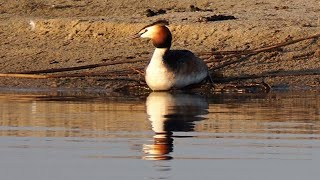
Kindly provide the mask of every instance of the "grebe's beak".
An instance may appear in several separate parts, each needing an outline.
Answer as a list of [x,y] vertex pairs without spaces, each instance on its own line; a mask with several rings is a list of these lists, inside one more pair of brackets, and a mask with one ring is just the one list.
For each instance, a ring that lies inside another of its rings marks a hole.
[[128,38],[133,39],[140,38],[141,34],[137,33],[133,35]]

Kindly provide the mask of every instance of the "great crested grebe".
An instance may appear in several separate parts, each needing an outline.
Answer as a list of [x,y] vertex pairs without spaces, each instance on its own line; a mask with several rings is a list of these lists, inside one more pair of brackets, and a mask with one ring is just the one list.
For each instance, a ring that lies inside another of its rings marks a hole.
[[182,88],[190,85],[199,83],[205,79],[208,75],[208,70],[207,66],[204,61],[194,55],[191,51],[185,50],[170,50],[171,45],[172,41],[172,35],[170,31],[167,26],[169,21],[164,20],[160,20],[153,23],[142,28],[138,33],[133,36],[133,38],[150,38],[153,44],[156,48],[150,61],[146,69],[145,78],[147,84],[153,91],[157,91]]

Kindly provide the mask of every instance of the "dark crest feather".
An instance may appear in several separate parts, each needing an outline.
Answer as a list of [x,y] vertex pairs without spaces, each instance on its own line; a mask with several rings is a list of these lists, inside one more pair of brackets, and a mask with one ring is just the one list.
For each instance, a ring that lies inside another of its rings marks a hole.
[[147,28],[148,27],[154,26],[155,25],[159,25],[168,26],[169,24],[169,22],[168,21],[163,19],[164,20],[158,20],[142,28],[143,29]]

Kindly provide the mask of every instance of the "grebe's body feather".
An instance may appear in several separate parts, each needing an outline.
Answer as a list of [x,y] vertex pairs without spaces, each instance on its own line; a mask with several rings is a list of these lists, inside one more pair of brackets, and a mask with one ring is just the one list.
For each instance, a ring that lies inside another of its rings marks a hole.
[[173,88],[179,89],[189,85],[199,83],[208,76],[207,67],[205,63],[191,52],[186,50],[173,50],[167,51],[164,49],[156,48],[149,64],[146,69],[145,79],[148,85],[152,90],[167,90]]

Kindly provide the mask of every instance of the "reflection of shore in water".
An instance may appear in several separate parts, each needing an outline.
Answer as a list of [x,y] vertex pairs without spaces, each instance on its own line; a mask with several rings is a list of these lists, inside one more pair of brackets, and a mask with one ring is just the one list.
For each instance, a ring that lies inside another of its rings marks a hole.
[[208,113],[208,104],[205,98],[201,96],[197,95],[185,94],[172,94],[165,92],[152,92],[148,97],[146,101],[146,108],[149,120],[151,121],[152,129],[156,134],[154,137],[154,143],[150,145],[144,145],[143,149],[146,154],[145,159],[152,160],[167,160],[173,158],[169,155],[173,150],[173,140],[172,136],[173,132],[178,132],[180,131],[185,132],[194,130],[194,122],[203,120],[205,118],[200,115],[204,115]]

